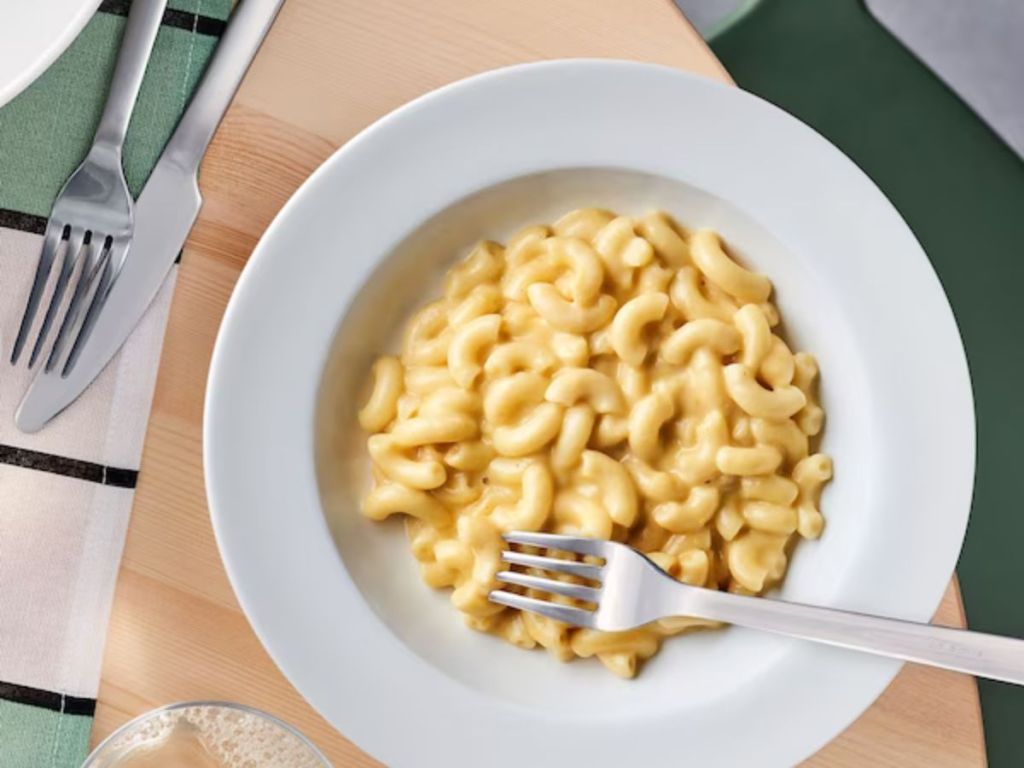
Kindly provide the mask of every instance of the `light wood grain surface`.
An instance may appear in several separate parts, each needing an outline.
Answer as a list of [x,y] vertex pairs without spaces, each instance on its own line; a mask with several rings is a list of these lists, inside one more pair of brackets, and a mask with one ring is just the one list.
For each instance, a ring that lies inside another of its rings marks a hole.
[[[537,59],[588,56],[640,59],[669,65],[728,82],[727,73],[668,0],[432,0],[289,0],[210,149],[200,177],[207,203],[187,245],[170,319],[137,494],[112,616],[93,739],[98,741],[127,719],[158,705],[185,699],[229,699],[267,709],[300,727],[339,767],[377,764],[319,717],[276,670],[241,613],[219,559],[208,516],[203,482],[201,431],[205,382],[216,331],[235,281],[262,232],[292,192],[336,148],[375,119],[413,97],[458,78],[503,65]],[[867,713],[807,763],[813,766],[977,767],[985,764],[976,687],[971,678],[941,671],[907,667]],[[935,619],[942,624],[963,625],[956,585],[951,586]]]

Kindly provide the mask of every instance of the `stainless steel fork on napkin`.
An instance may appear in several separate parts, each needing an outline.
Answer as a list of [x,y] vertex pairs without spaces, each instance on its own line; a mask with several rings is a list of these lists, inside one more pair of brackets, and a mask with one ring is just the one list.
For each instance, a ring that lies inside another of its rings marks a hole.
[[[64,352],[73,333],[84,338],[109,285],[126,256],[134,225],[133,203],[122,167],[123,147],[129,123],[166,5],[166,0],[138,0],[132,5],[105,105],[91,147],[85,159],[65,183],[52,207],[36,271],[10,359],[12,366],[17,364],[31,337],[31,332],[49,277],[58,263],[57,278],[28,359],[28,368],[33,366],[44,350],[65,295],[70,290],[70,301],[44,364],[48,370],[60,365],[68,369],[74,364],[79,345],[73,345],[65,360]],[[62,259],[57,257],[63,245]]]
[[199,166],[214,133],[285,0],[243,0],[231,17],[230,23],[202,80],[134,207],[134,233],[127,247],[127,254],[102,293],[93,300],[89,314],[72,346],[74,356],[73,365],[42,365],[15,413],[15,423],[25,432],[36,432],[71,403],[90,385],[124,343],[158,292],[197,217],[202,204],[197,178]]

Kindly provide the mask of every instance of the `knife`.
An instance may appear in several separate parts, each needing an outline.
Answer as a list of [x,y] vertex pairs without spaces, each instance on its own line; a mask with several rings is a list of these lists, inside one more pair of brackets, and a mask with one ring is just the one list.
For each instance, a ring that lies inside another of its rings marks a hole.
[[130,335],[160,289],[176,259],[200,211],[202,200],[197,178],[199,165],[213,136],[254,57],[285,0],[243,0],[236,9],[197,90],[136,202],[134,238],[102,305],[94,302],[98,311],[87,322],[76,345],[77,360],[65,376],[58,365],[48,373],[42,365],[15,413],[15,423],[24,432],[36,432],[77,398],[102,371]]

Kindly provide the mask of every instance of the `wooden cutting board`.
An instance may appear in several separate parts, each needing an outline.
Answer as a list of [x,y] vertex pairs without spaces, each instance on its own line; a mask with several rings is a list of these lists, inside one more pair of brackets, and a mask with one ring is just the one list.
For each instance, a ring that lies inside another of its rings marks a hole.
[[[202,474],[202,412],[207,371],[217,329],[234,283],[262,232],[293,191],[334,150],[375,119],[408,100],[448,82],[495,67],[532,60],[569,57],[615,57],[658,62],[730,83],[728,74],[669,0],[432,0],[289,0],[211,147],[200,174],[206,204],[187,244],[172,308],[135,503],[114,604],[93,737],[97,742],[126,720],[160,704],[189,699],[227,699],[266,709],[301,728],[339,767],[378,764],[321,719],[278,672],[241,613],[220,562],[209,521]],[[967,676],[915,667],[905,669],[876,703],[849,729],[807,762],[813,766],[976,767],[986,765],[976,684]],[[964,618],[955,584],[951,584],[935,621],[962,627]]]

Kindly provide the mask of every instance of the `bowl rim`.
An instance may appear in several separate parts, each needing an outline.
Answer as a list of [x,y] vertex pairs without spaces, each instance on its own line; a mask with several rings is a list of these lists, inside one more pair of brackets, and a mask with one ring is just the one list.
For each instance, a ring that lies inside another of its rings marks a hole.
[[[491,71],[460,80],[423,95],[379,119],[340,148],[303,183],[277,215],[257,245],[236,286],[219,332],[211,363],[204,417],[204,461],[210,510],[220,553],[239,602],[268,653],[305,697],[309,674],[301,674],[278,641],[255,605],[262,599],[252,593],[237,557],[241,540],[232,530],[226,511],[231,493],[224,485],[219,462],[224,456],[219,428],[228,390],[230,346],[244,319],[243,300],[251,291],[272,251],[271,245],[324,178],[334,172],[344,159],[361,151],[364,145],[417,111],[464,94],[469,90],[518,78],[550,75],[556,70],[597,74],[642,73],[641,77],[670,78],[695,90],[729,94],[728,99],[745,102],[746,106],[783,123],[830,156],[831,164],[869,186],[873,204],[880,205],[891,225],[900,231],[908,257],[932,284],[921,289],[932,292],[944,309],[945,340],[953,344],[950,370],[945,371],[956,381],[950,385],[959,403],[955,430],[959,439],[960,477],[954,484],[963,504],[963,512],[942,532],[942,575],[917,600],[910,617],[927,621],[938,605],[953,571],[966,528],[973,493],[975,462],[975,426],[972,389],[961,337],[947,299],[928,259],[900,215],[877,187],[854,163],[815,131],[771,104],[739,89],[665,66],[607,59],[568,59],[522,64]],[[836,736],[869,706],[902,667],[901,663],[875,660],[871,663],[849,663],[858,667],[862,689],[871,693],[859,696],[857,705],[846,707],[840,727],[805,740],[798,757],[805,757]],[[370,736],[364,727],[334,723],[379,759],[401,759],[379,734]],[[331,721],[320,695],[310,695],[309,701]],[[781,756],[798,754],[791,749],[779,747]],[[346,305],[339,301],[338,310],[343,314]]]

